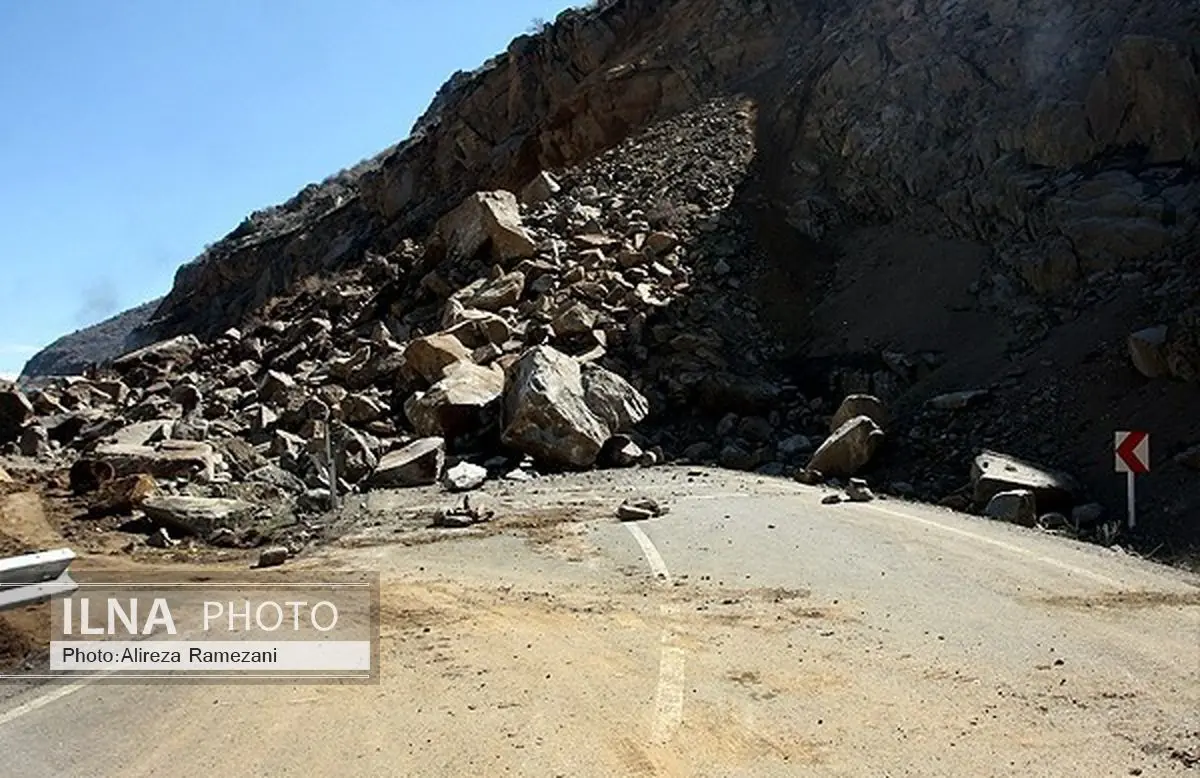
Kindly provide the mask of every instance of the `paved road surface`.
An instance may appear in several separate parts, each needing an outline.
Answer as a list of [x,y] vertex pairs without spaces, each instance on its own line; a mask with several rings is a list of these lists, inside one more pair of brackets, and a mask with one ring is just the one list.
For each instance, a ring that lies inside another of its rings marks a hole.
[[[884,500],[867,505],[820,505],[821,491],[779,481],[728,490],[697,481],[679,488],[669,515],[636,525],[590,520],[527,536],[503,534],[409,547],[390,546],[332,552],[330,560],[384,571],[382,681],[378,686],[60,686],[20,693],[0,706],[0,774],[18,776],[541,776],[1053,776],[1194,775],[1200,756],[1200,580],[1116,553],[933,509]],[[666,488],[648,480],[647,493]]]

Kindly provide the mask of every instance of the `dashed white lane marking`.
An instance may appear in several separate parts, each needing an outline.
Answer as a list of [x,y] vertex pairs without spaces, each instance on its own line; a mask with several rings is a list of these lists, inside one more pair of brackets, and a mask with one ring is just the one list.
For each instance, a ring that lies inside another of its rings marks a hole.
[[1122,587],[1120,581],[1029,550],[1016,545],[932,520],[919,517],[873,504],[868,504],[863,506],[877,512],[901,518],[984,543],[1021,555],[1028,556],[1040,562],[1112,587]]
[[87,680],[72,683],[57,688],[41,696],[17,706],[5,712],[0,714],[0,728],[26,715],[53,703],[78,691],[90,685],[93,681]]
[[641,548],[648,564],[655,576],[667,583],[671,583],[671,577],[664,560],[652,541],[636,523],[626,523],[625,526]]
[[[683,711],[686,655],[669,624],[670,618],[675,615],[676,609],[667,603],[660,606],[660,613],[668,623],[662,630],[659,674],[655,700],[655,717],[651,738],[659,744],[669,740],[682,722]],[[634,523],[626,523],[625,526],[639,545],[651,570],[660,581],[671,584],[671,575],[660,553],[646,533]]]

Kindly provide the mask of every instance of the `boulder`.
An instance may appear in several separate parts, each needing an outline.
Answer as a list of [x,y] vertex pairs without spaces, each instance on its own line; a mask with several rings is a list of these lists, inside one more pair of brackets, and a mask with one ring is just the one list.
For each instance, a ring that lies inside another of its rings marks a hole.
[[240,438],[225,438],[214,442],[214,448],[220,452],[234,478],[239,479],[245,479],[252,472],[267,465],[267,459],[256,448]]
[[467,462],[462,462],[446,470],[442,481],[444,486],[448,491],[455,492],[469,491],[478,488],[484,484],[488,476],[488,472],[486,468]]
[[8,472],[0,465],[0,484],[12,483],[14,480]]
[[405,349],[404,356],[407,367],[430,383],[435,383],[443,377],[447,368],[455,363],[471,361],[471,353],[460,340],[444,332],[413,339]]
[[340,403],[343,420],[350,424],[357,425],[364,425],[387,416],[388,410],[384,404],[370,396],[362,394],[348,394]]
[[306,491],[306,486],[300,478],[277,465],[271,464],[264,464],[263,466],[249,472],[244,476],[244,480],[251,483],[259,483],[271,485],[286,493],[299,494]]
[[663,254],[673,249],[678,244],[678,239],[674,234],[660,231],[656,231],[647,235],[645,239],[645,247],[655,255]]
[[435,484],[441,475],[445,460],[445,441],[439,437],[428,437],[417,440],[398,450],[390,452],[380,458],[378,463],[367,484],[373,488],[403,488]]
[[583,303],[575,302],[562,311],[551,323],[556,336],[572,336],[590,333],[595,327],[597,318],[596,313]]
[[549,172],[542,171],[532,180],[523,187],[520,193],[521,204],[529,205],[537,205],[551,198],[560,191],[561,187]]
[[445,334],[454,337],[469,349],[475,349],[490,345],[501,345],[512,338],[512,328],[502,316],[486,311],[465,308],[456,301],[451,301],[451,305],[442,319]]
[[0,445],[18,441],[21,435],[21,430],[25,423],[34,416],[34,409],[30,401],[20,389],[14,387],[0,392]]
[[534,256],[537,247],[523,226],[516,197],[510,191],[498,190],[487,192],[478,192],[469,196],[456,208],[441,218],[435,228],[436,235],[445,244],[448,257],[452,260],[470,259],[486,245],[490,245],[491,256],[498,261],[506,261]]
[[629,431],[649,414],[649,405],[646,397],[619,375],[592,363],[584,363],[581,367],[581,379],[585,402],[594,415],[607,425],[611,434]]
[[1069,514],[1075,502],[1078,488],[1071,476],[1023,461],[1015,457],[992,451],[984,451],[975,458],[971,473],[973,503],[977,506],[986,506],[997,493],[1025,489],[1033,494],[1037,511],[1056,511]]
[[880,399],[872,395],[864,394],[849,394],[842,402],[831,418],[830,425],[831,432],[840,428],[848,421],[859,416],[868,416],[880,430],[886,430],[890,420],[888,411]]
[[646,454],[630,436],[622,434],[613,435],[605,444],[599,459],[604,464],[616,467],[632,467],[641,463]]
[[296,382],[290,375],[276,370],[268,370],[258,387],[258,394],[261,401],[275,405],[279,405],[282,397],[287,391],[296,388]]
[[174,534],[192,535],[207,538],[217,529],[223,527],[231,529],[252,517],[257,510],[255,505],[239,500],[183,496],[155,496],[144,500],[141,505],[141,509],[149,519]]
[[586,468],[595,464],[605,442],[615,433],[625,430],[645,416],[647,405],[645,398],[619,376],[593,365],[582,366],[578,361],[548,346],[538,346],[526,351],[511,369],[504,397],[505,428],[502,435],[502,442],[545,463],[558,466]]
[[159,494],[159,486],[152,476],[142,473],[115,479],[103,483],[88,507],[88,515],[98,517],[128,513],[140,507],[145,500]]
[[105,438],[105,442],[124,445],[145,446],[153,444],[172,437],[175,421],[170,419],[156,419],[150,421],[136,422],[123,427]]
[[45,427],[37,423],[33,423],[26,426],[22,429],[19,444],[20,451],[23,456],[34,458],[41,458],[46,456],[50,453],[49,434]]
[[405,415],[419,435],[452,439],[485,429],[494,421],[499,414],[505,379],[502,371],[466,362],[461,362],[449,366],[443,378],[427,391],[414,394],[404,405]]
[[472,308],[491,312],[517,305],[525,289],[526,276],[521,271],[515,271],[492,279],[482,279],[469,285],[456,293],[451,299],[460,303],[466,308]]
[[986,516],[993,519],[1031,527],[1037,523],[1037,507],[1034,493],[1026,489],[1014,489],[995,493],[989,500],[984,511]]
[[201,346],[200,341],[192,334],[175,337],[154,343],[124,354],[113,360],[113,366],[119,370],[125,370],[140,364],[147,364],[162,368],[174,367],[181,368],[190,365]]
[[1139,330],[1128,336],[1127,343],[1131,360],[1134,366],[1143,376],[1153,379],[1165,377],[1170,375],[1167,358],[1167,340],[1168,328],[1164,325]]
[[117,477],[139,473],[146,473],[158,479],[164,479],[197,477],[203,480],[211,480],[215,473],[215,454],[212,446],[206,443],[183,441],[164,441],[155,447],[120,444],[103,444],[96,447],[94,457],[109,464]]
[[263,549],[259,555],[256,567],[263,568],[278,566],[286,562],[290,555],[289,548],[282,546],[275,546]]
[[875,497],[866,480],[858,478],[851,478],[846,488],[846,497],[849,502],[855,502],[860,503],[873,501]]
[[832,433],[814,453],[805,469],[833,477],[846,477],[854,475],[867,465],[877,450],[884,436],[883,432],[873,419],[865,415],[860,415],[847,420]]

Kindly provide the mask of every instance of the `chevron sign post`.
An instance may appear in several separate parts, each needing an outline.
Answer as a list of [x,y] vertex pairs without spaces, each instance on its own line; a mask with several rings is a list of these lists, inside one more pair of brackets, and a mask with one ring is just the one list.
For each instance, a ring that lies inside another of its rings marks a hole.
[[1150,472],[1149,445],[1149,433],[1142,431],[1117,431],[1115,435],[1114,451],[1115,455],[1115,468],[1118,473],[1127,473],[1128,527],[1133,528],[1136,523],[1136,508],[1135,489],[1136,475]]

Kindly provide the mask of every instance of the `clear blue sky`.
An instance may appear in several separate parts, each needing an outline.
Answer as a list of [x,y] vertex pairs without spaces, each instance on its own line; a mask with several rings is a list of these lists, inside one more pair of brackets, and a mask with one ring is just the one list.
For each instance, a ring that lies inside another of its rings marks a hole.
[[0,374],[16,374],[32,352],[61,335],[167,292],[177,268],[258,208],[272,205],[403,138],[444,80],[456,69],[475,69],[538,18],[551,19],[569,3],[555,0],[0,0],[0,263]]

